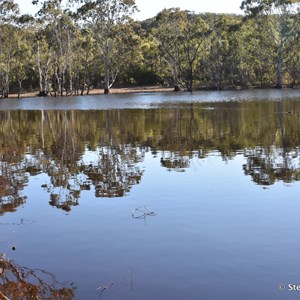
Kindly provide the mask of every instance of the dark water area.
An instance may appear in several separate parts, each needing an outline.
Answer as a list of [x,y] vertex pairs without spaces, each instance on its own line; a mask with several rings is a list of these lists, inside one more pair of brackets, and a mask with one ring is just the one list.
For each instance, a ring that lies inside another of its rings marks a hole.
[[92,96],[75,99],[28,99],[0,103],[0,299],[85,299],[101,299],[222,300],[247,299],[251,300],[296,299],[300,297],[297,287],[300,283],[300,223],[299,219],[300,211],[300,91],[250,91],[243,93],[196,93],[192,95],[176,94]]

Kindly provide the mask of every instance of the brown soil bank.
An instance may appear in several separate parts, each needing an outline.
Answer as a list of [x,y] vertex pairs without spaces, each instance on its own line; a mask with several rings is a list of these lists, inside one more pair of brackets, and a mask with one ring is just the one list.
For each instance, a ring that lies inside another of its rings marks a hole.
[[[164,87],[158,86],[154,85],[156,86],[148,86],[126,87],[121,87],[111,88],[110,90],[110,94],[114,94],[135,93],[143,93],[166,92],[174,92],[174,87]],[[26,98],[39,97],[38,95],[38,91],[34,91],[36,92],[25,92],[20,95],[20,98]],[[223,88],[219,90],[224,91],[244,90],[242,89],[244,88],[237,86],[226,86]],[[99,95],[104,94],[104,90],[102,89],[90,89],[88,95]],[[194,92],[195,91],[199,90],[206,91],[216,91],[216,89],[214,88],[195,88]],[[253,87],[250,89],[267,89],[272,88],[270,89],[274,89],[277,87],[271,86],[269,87]],[[9,95],[9,98],[18,98],[18,94],[14,93],[13,93]],[[300,85],[296,85],[292,86],[287,86],[284,88],[290,88],[299,89]],[[83,95],[87,95],[87,91],[85,91]]]
[[[174,88],[163,87],[155,86],[143,86],[141,87],[132,87],[112,88],[110,90],[110,94],[116,94],[131,93],[150,92],[148,93],[155,92],[165,92],[174,91]],[[25,98],[38,97],[38,92],[25,92],[20,95],[20,98]],[[103,89],[93,89],[89,91],[89,95],[99,95],[103,94]],[[10,93],[9,98],[16,98],[19,96],[16,94],[11,94]],[[83,94],[86,95],[86,92]]]

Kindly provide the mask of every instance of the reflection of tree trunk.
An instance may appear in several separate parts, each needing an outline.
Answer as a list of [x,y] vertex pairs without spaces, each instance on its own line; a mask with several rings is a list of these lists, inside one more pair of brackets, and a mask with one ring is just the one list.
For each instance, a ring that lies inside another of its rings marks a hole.
[[286,145],[285,138],[284,120],[284,113],[283,104],[283,100],[279,100],[281,101],[278,101],[278,110],[279,120],[279,124],[281,132],[281,139],[283,151],[285,152]]
[[190,111],[190,127],[189,125],[190,129],[189,127],[190,141],[190,151],[193,151],[192,145],[193,143],[192,139],[193,137],[193,125],[195,122],[194,111],[193,104],[191,104]]
[[10,129],[11,137],[15,145],[17,145],[15,138],[15,134],[13,126],[13,121],[11,117],[11,113],[9,111],[8,116],[8,117],[10,125]]
[[62,164],[63,164],[65,156],[67,145],[67,115],[65,110],[64,115],[64,138],[63,145],[62,156],[61,160]]
[[44,141],[44,110],[41,110],[41,130],[42,144],[42,148],[43,150],[45,146]]
[[73,154],[74,158],[76,154],[75,144],[75,140],[74,138],[76,134],[75,134],[74,130],[75,126],[74,111],[72,109],[71,114],[71,124],[70,128],[72,129],[71,138],[72,144]]
[[289,159],[287,145],[285,133],[284,120],[284,109],[283,100],[280,100],[278,103],[279,120],[281,132],[281,133],[282,142],[281,140],[282,145],[282,149],[283,165],[283,169],[285,172],[283,173],[286,173],[288,171],[289,167]]
[[109,140],[110,145],[112,146],[112,132],[111,121],[111,117],[110,110],[108,110],[107,113],[107,124],[108,128]]
[[53,132],[53,127],[50,116],[49,115],[49,111],[45,112],[47,113],[47,115],[50,127],[49,125],[49,127],[51,131],[53,140],[53,141],[57,140],[55,138],[54,130]]

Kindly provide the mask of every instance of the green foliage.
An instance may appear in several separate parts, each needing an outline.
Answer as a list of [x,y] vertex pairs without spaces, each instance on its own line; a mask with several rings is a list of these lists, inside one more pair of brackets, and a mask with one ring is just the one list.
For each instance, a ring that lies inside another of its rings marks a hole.
[[246,13],[254,15],[258,15],[259,14],[270,10],[279,8],[281,9],[285,7],[294,5],[298,3],[299,5],[299,1],[295,0],[243,0],[241,4],[241,9],[243,9]]
[[205,43],[210,33],[209,27],[201,17],[186,11],[181,11],[178,9],[170,9],[168,10],[164,10],[158,14],[156,19],[157,23],[157,27],[152,31],[158,42],[160,54],[165,60],[169,69],[172,74],[171,82],[176,90],[182,87],[191,92],[193,88],[194,74],[198,59],[201,57],[201,53],[206,46]]
[[219,14],[197,14],[175,8],[161,11],[157,16],[141,22],[133,21],[130,17],[136,9],[135,0],[73,0],[63,1],[37,0],[33,1],[39,8],[38,16],[19,15],[18,6],[13,0],[1,0],[0,5],[0,40],[0,97],[6,97],[12,92],[20,94],[26,90],[39,90],[40,95],[64,95],[89,93],[90,89],[102,87],[107,91],[114,84],[124,85],[137,84],[162,84],[189,91],[197,88],[224,89],[275,86],[298,86],[300,82],[299,67],[299,36],[300,32],[299,1],[256,1],[246,0],[241,3],[248,17]]

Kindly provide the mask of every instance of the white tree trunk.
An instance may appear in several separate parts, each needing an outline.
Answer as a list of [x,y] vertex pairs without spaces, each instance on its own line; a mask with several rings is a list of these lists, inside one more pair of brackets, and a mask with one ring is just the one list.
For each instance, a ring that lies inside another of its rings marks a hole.
[[110,69],[109,52],[109,48],[108,41],[106,41],[105,44],[104,54],[105,66],[105,75],[104,90],[104,94],[109,94],[109,93],[110,83],[109,85],[110,78],[109,67]]

